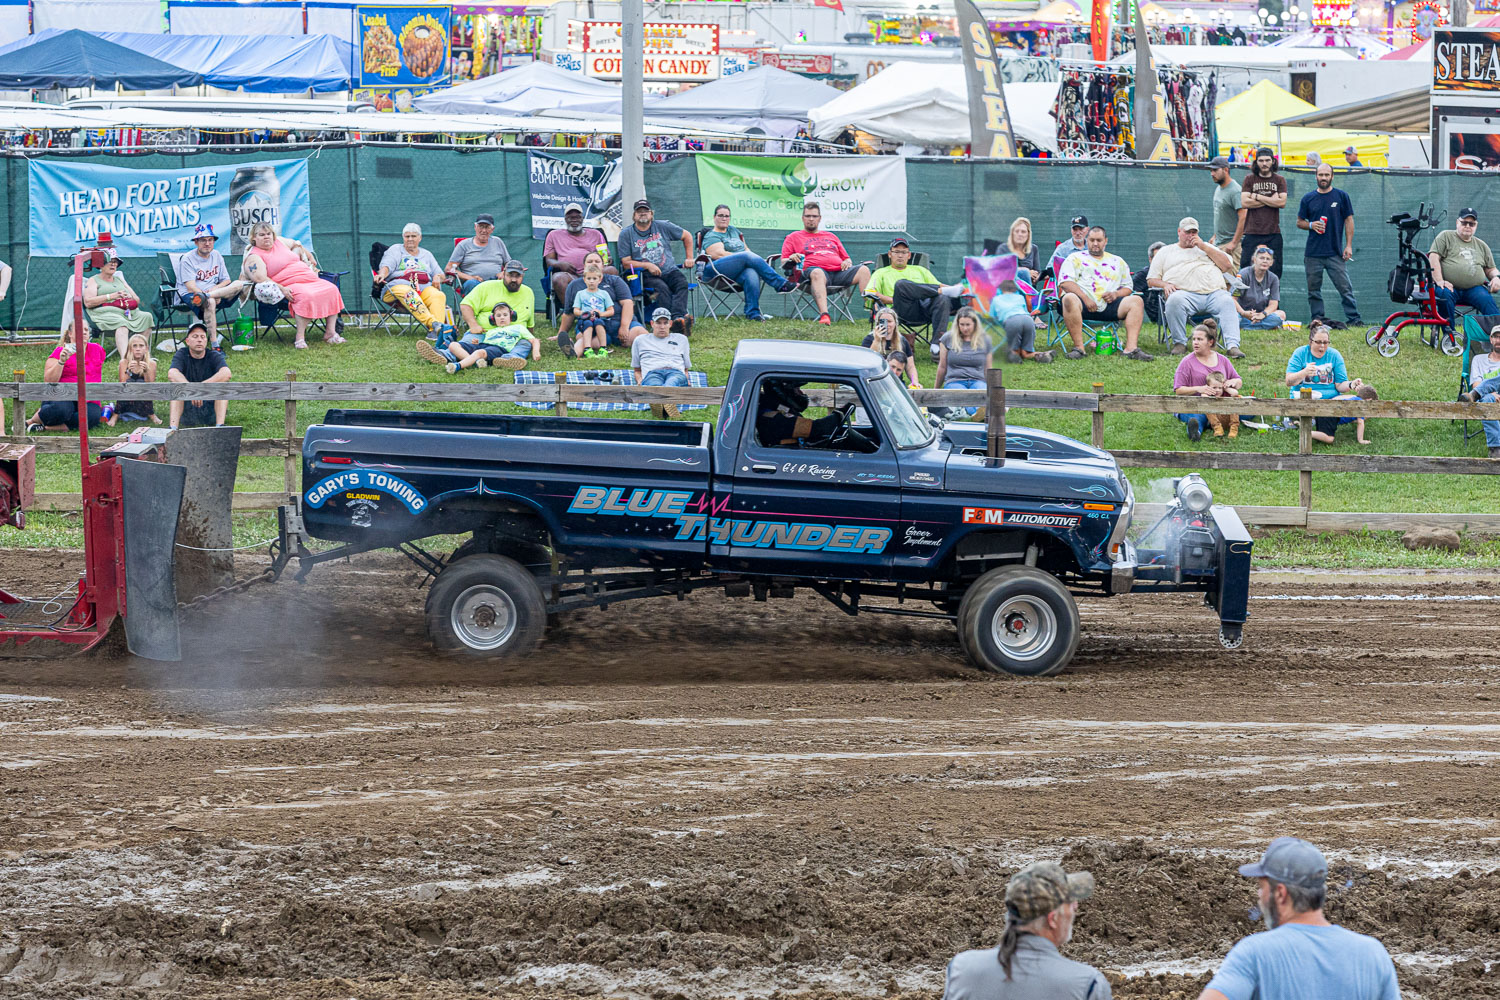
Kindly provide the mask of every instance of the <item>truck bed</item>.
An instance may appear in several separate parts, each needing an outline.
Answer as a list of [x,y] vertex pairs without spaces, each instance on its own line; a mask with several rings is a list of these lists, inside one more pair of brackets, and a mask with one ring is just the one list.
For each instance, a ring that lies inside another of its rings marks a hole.
[[332,409],[327,412],[322,424],[378,428],[441,431],[610,442],[689,446],[706,446],[709,425],[704,423],[593,418],[479,414],[455,412],[421,412],[389,410]]

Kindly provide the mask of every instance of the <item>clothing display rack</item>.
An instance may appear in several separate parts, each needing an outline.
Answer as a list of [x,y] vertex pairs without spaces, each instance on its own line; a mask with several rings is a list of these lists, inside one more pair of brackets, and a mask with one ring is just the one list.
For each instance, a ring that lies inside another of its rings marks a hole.
[[[1133,111],[1134,105],[1134,75],[1131,67],[1065,62],[1061,64],[1061,83],[1051,113],[1056,121],[1059,154],[1064,157],[1095,159],[1135,159]],[[1214,123],[1218,73],[1167,67],[1158,70],[1158,91],[1166,101],[1171,132],[1178,160],[1204,162],[1211,158],[1215,146]]]

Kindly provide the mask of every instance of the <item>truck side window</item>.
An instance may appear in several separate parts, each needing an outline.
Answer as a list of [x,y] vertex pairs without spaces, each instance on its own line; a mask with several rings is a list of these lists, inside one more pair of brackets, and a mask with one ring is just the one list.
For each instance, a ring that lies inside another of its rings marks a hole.
[[[856,386],[846,382],[811,382],[787,378],[768,378],[763,381],[759,390],[755,428],[757,444],[766,447],[777,447],[852,451],[872,453],[879,449],[878,432],[872,427],[852,428],[853,409],[860,401]],[[825,393],[833,397],[832,406],[812,405],[807,392]]]

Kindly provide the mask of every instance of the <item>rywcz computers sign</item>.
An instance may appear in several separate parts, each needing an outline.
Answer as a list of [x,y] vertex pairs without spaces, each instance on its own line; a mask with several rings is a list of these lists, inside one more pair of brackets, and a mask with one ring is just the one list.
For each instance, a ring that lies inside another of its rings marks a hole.
[[907,217],[905,159],[900,157],[747,157],[700,155],[695,157],[704,222],[712,221],[715,206],[726,203],[731,209],[734,226],[743,229],[769,229],[784,232],[802,228],[802,207],[809,201],[819,202],[823,228],[832,231],[905,230]]
[[1500,92],[1500,31],[1490,30],[1436,29],[1433,34],[1433,90],[1441,92]]

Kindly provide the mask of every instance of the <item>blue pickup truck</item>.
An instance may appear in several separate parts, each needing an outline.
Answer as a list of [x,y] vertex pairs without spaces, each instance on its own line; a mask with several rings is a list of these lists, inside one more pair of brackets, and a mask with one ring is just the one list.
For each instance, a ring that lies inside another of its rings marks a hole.
[[[875,353],[857,347],[810,342],[746,340],[737,348],[718,423],[333,409],[304,435],[302,503],[283,508],[277,570],[298,557],[303,576],[316,562],[390,546],[405,553],[434,579],[425,607],[429,635],[439,651],[493,657],[515,656],[534,648],[552,617],[573,609],[714,587],[762,601],[809,588],[845,610],[954,620],[963,652],[977,668],[1027,675],[1053,674],[1071,662],[1081,633],[1075,595],[1117,595],[1144,590],[1198,591],[1218,614],[1222,643],[1239,646],[1246,609],[1251,540],[1232,508],[1216,505],[1198,476],[1183,477],[1164,517],[1141,537],[1128,538],[1134,504],[1132,488],[1110,454],[1047,431],[1010,427],[1001,460],[988,454],[985,424],[949,422],[925,414]],[[470,536],[446,559],[418,546],[425,537],[453,534]],[[340,544],[321,553],[307,549],[308,536]]]

